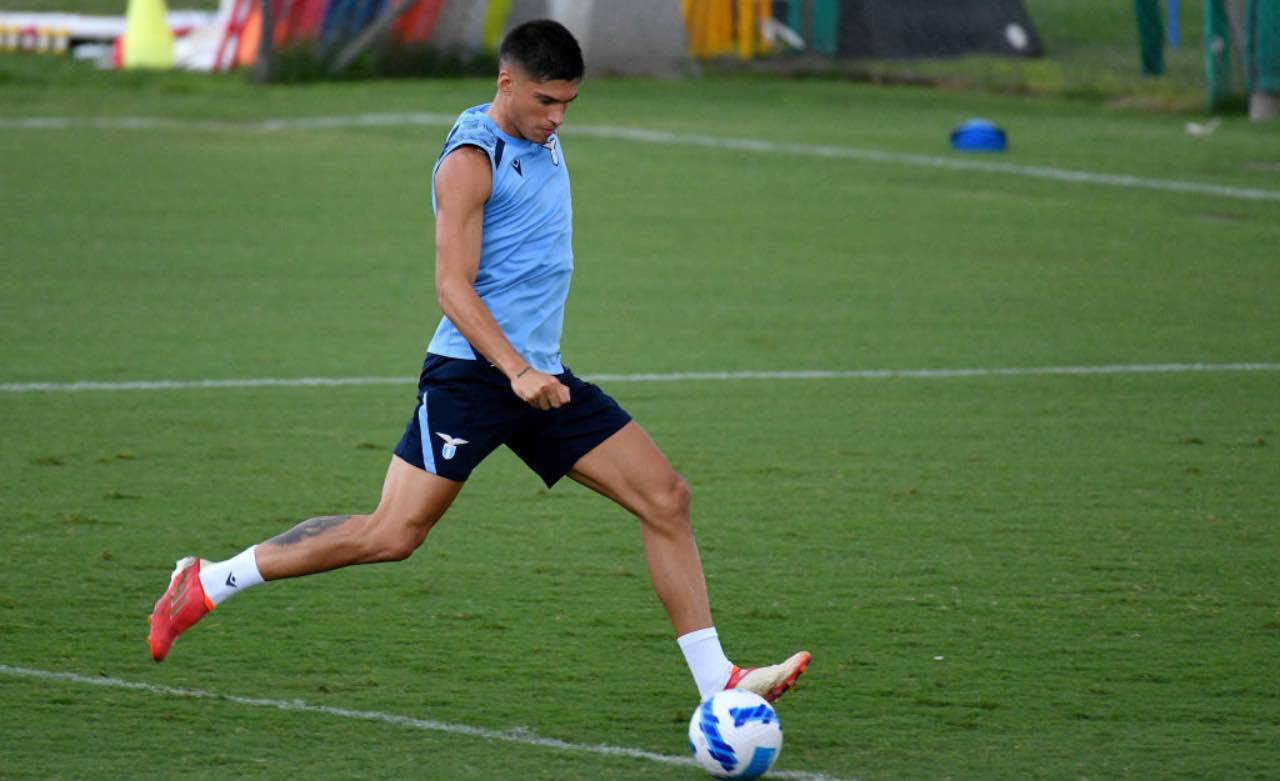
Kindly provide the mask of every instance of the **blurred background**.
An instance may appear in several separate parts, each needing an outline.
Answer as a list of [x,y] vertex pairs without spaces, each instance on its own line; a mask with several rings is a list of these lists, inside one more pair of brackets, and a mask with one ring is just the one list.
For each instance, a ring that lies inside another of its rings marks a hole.
[[581,35],[593,74],[680,76],[712,71],[764,70],[892,83],[1101,99],[1116,104],[1168,110],[1208,109],[1240,113],[1251,109],[1256,118],[1274,117],[1280,84],[1280,0],[734,0],[672,0],[638,3],[615,0],[187,0],[128,0],[7,0],[0,12],[0,47],[5,53],[83,58],[103,67],[172,67],[203,71],[245,70],[258,81],[289,81],[382,76],[429,76],[488,73],[501,34],[521,20],[542,16],[557,17]]

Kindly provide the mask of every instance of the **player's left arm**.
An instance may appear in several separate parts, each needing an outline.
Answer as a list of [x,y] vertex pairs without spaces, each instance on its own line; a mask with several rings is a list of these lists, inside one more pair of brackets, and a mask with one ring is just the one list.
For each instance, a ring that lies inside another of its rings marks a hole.
[[474,284],[478,271],[483,239],[483,211],[492,189],[492,173],[487,155],[478,148],[463,145],[446,156],[434,178],[437,205],[436,228],[436,289],[438,302],[443,312],[469,342],[507,376],[514,393],[525,402],[544,410],[561,407],[569,402],[569,389],[555,377],[532,368],[505,336],[492,313],[475,291]]

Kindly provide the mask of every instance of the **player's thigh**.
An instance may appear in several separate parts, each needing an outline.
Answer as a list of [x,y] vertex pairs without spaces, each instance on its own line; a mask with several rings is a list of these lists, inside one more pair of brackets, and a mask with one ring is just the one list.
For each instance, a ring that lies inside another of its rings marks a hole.
[[398,456],[393,456],[385,477],[381,497],[374,515],[375,523],[394,527],[418,529],[424,535],[447,510],[463,487],[464,483],[447,479],[426,471],[409,463]]
[[657,445],[642,427],[633,420],[576,462],[568,474],[576,481],[606,496],[638,516],[645,519],[682,514],[687,510],[689,495],[687,486]]

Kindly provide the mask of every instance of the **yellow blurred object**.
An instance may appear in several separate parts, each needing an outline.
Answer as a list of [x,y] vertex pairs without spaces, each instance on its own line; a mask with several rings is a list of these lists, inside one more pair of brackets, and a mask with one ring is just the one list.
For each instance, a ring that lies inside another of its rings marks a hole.
[[763,22],[772,16],[772,0],[682,0],[681,4],[691,53],[699,59],[711,59],[735,54],[744,61],[768,52],[770,48],[762,33]]
[[172,68],[174,64],[174,37],[167,20],[167,11],[164,0],[129,0],[126,18],[126,30],[123,50],[123,67],[128,68]]
[[767,54],[771,52],[772,48],[771,42],[764,35],[766,19],[773,20],[773,5],[771,0],[757,0],[757,9],[755,31],[759,38],[759,49],[761,54]]
[[484,28],[485,43],[488,49],[497,52],[503,38],[504,25],[514,0],[489,0],[485,15]]
[[738,56],[745,61],[752,58],[753,54],[755,37],[753,33],[753,29],[755,6],[755,0],[737,0],[736,17],[737,24],[735,29]]

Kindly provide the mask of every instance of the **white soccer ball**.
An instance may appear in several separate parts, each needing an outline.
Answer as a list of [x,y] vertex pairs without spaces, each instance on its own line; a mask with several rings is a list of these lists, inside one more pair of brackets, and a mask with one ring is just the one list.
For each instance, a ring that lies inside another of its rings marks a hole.
[[776,712],[762,697],[750,692],[738,690],[727,690],[713,694],[702,702],[691,718],[689,729],[690,746],[697,764],[717,779],[758,779],[771,768],[782,746],[782,728]]

